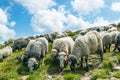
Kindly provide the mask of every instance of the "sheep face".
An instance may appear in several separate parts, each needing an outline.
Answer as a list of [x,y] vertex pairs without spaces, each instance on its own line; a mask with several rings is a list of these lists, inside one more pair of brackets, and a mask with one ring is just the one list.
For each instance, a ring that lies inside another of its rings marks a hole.
[[71,70],[74,70],[76,66],[77,62],[77,60],[75,56],[74,55],[70,55],[69,58],[69,62]]
[[34,73],[34,69],[38,67],[38,63],[35,58],[29,58],[28,63],[29,72]]
[[60,52],[58,56],[59,61],[59,65],[62,70],[64,67],[65,62],[67,61],[67,57],[66,53],[62,52]]

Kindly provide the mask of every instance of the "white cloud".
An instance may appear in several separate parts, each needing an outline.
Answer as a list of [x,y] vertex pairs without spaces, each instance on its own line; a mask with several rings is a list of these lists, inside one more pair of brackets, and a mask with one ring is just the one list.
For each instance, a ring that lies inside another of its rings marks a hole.
[[102,17],[98,17],[91,23],[87,21],[86,21],[81,17],[75,17],[74,15],[70,14],[67,16],[67,24],[68,28],[74,30],[78,30],[80,28],[81,29],[85,29],[89,27],[101,26],[110,24],[111,23],[107,20],[106,20]]
[[85,21],[80,17],[81,18],[78,18],[71,14],[68,14],[67,17],[67,25],[69,28],[70,30],[72,27],[73,30],[77,29],[76,30],[79,28],[83,27],[84,28],[89,26],[90,25],[89,22]]
[[10,29],[5,25],[1,25],[0,23],[0,38],[3,38],[1,39],[6,40],[10,38],[14,38],[15,36],[15,31],[11,29]]
[[6,40],[10,38],[14,38],[15,36],[15,31],[11,29],[10,30],[7,26],[8,21],[8,17],[5,11],[3,11],[0,7],[0,39],[2,40]]
[[59,32],[63,30],[64,28],[64,23],[66,20],[66,19],[63,13],[59,12],[54,9],[50,10],[43,10],[39,12],[32,17],[31,24],[34,30],[37,32],[44,33],[42,32],[46,33],[55,31],[59,31]]
[[7,22],[7,16],[5,12],[0,8],[0,24],[6,24]]
[[104,0],[74,0],[72,1],[71,2],[72,8],[73,8],[75,12],[76,10],[79,14],[84,15],[89,14],[91,12],[96,12],[96,10],[101,10],[99,9],[104,7]]
[[116,12],[120,12],[120,2],[113,2],[111,6],[111,10]]
[[9,26],[13,27],[17,24],[15,23],[17,22],[13,21],[9,23]]
[[111,22],[110,23],[107,19],[106,21],[103,17],[97,17],[94,22],[94,23],[91,24],[91,26],[101,26],[110,24]]
[[[43,32],[43,34],[51,32],[58,31],[60,32],[65,30],[66,29],[75,30],[82,29],[94,26],[105,25],[109,23],[110,22],[106,20],[105,21],[103,17],[99,17],[95,19],[96,20],[91,23],[87,21],[86,21],[81,17],[77,17],[74,15],[70,13],[72,12],[67,12],[65,9],[65,7],[67,6],[63,5],[58,6],[58,10],[52,8],[52,9],[49,8],[53,6],[57,4],[52,0],[45,0],[47,1],[39,0],[34,1],[24,0],[15,0],[20,3],[32,14],[31,25],[34,31],[42,34]],[[73,0],[71,3],[74,10],[80,13],[81,14],[89,14],[89,13],[94,11],[99,10],[99,9],[104,7],[104,1],[102,0]]]
[[52,0],[14,0],[17,2],[23,4],[21,5],[28,9],[29,13],[34,14],[36,14],[36,12],[39,12],[37,11],[47,9],[57,4]]

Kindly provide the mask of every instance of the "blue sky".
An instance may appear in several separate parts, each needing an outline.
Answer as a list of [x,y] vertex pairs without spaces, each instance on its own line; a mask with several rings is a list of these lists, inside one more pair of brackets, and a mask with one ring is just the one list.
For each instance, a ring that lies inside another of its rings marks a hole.
[[0,0],[0,42],[4,42],[4,41],[9,39],[10,38],[16,38],[24,36],[39,34],[44,34],[54,32],[54,31],[61,32],[69,29],[70,30],[75,31],[80,29],[84,29],[88,27],[99,26],[103,25],[107,25],[111,23],[120,22],[120,0]]

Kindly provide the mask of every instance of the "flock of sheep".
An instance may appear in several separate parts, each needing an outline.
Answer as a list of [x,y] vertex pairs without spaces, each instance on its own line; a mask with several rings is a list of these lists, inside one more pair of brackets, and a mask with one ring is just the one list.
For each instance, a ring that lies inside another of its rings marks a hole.
[[22,49],[24,47],[26,48],[24,53],[20,56],[20,60],[28,67],[30,72],[33,73],[35,69],[36,69],[41,66],[44,65],[44,58],[46,54],[47,56],[48,50],[48,43],[51,42],[53,43],[51,53],[51,59],[54,61],[59,62],[59,66],[61,70],[64,68],[67,63],[69,63],[71,70],[74,70],[77,64],[78,65],[81,67],[83,66],[83,60],[85,56],[86,67],[86,71],[90,71],[89,70],[88,58],[91,53],[98,53],[100,56],[100,60],[102,63],[103,59],[103,53],[107,52],[108,50],[110,53],[110,48],[112,44],[115,44],[114,50],[113,50],[114,52],[117,48],[120,53],[120,33],[117,29],[117,28],[112,25],[107,25],[109,26],[105,26],[97,27],[93,28],[87,31],[81,31],[80,34],[76,35],[72,38],[66,34],[68,33],[66,32],[61,33],[63,34],[58,34],[57,32],[49,34],[43,35],[41,37],[41,35],[34,38],[29,37],[25,38],[22,38],[14,40],[14,42],[12,46],[12,48],[9,46],[7,46],[0,50],[0,60],[3,60],[3,58],[8,56],[13,52],[11,51],[15,52],[14,51]]

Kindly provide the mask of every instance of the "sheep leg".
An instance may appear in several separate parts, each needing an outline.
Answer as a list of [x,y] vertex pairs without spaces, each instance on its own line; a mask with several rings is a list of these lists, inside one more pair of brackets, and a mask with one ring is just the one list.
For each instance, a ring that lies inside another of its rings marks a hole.
[[111,43],[110,45],[109,43],[109,53],[110,51]]
[[105,54],[106,51],[105,46],[103,44],[103,50]]
[[113,51],[114,53],[117,48],[117,44],[115,44],[115,47]]
[[44,66],[44,58],[42,58],[42,66]]
[[99,51],[101,62],[103,61],[103,52],[101,51]]
[[106,54],[107,50],[107,46],[106,45],[104,51]]
[[80,67],[83,67],[83,57],[81,57],[81,60]]
[[87,73],[89,70],[88,58],[88,56],[85,56],[86,68]]

